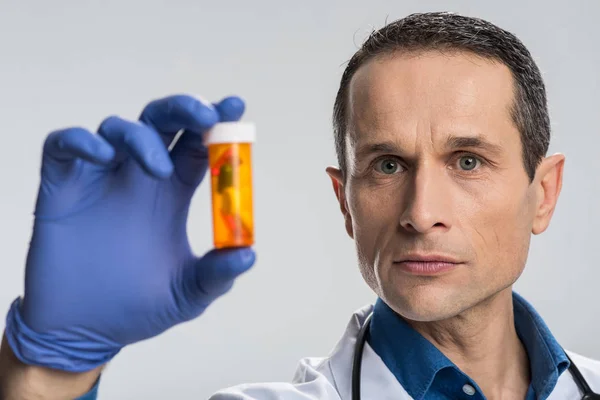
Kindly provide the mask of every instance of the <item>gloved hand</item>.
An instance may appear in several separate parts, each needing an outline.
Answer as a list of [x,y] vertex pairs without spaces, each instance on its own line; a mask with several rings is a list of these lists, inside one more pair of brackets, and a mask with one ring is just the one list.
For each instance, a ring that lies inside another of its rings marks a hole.
[[[180,95],[154,101],[147,105],[137,122],[109,116],[99,127],[96,135],[78,127],[50,133],[44,145],[41,180],[35,213],[35,223],[26,266],[25,295],[13,303],[7,319],[6,336],[16,356],[24,363],[77,372],[90,370],[107,362],[124,346],[155,336],[177,324],[198,317],[216,298],[229,291],[235,278],[253,265],[256,256],[251,248],[213,250],[199,259],[191,252],[186,230],[190,200],[207,169],[207,150],[202,144],[203,134],[217,122],[238,120],[244,112],[244,103],[238,97],[230,97],[213,106],[189,96]],[[170,153],[167,148],[180,129],[186,130]]]

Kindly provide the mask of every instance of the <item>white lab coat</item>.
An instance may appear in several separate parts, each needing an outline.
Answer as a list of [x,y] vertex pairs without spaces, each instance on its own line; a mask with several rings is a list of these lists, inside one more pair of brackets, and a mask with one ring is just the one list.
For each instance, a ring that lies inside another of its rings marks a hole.
[[[353,352],[358,332],[366,317],[372,310],[372,304],[359,310],[353,315],[342,338],[329,356],[324,358],[306,358],[300,361],[292,382],[286,383],[271,383],[245,384],[222,390],[214,394],[209,400],[351,400],[351,376]],[[362,400],[413,400],[367,342],[364,349],[362,365],[361,396]],[[600,393],[600,362],[566,351],[594,391]],[[566,370],[560,377],[554,390],[547,400],[581,400],[581,394],[570,373]]]

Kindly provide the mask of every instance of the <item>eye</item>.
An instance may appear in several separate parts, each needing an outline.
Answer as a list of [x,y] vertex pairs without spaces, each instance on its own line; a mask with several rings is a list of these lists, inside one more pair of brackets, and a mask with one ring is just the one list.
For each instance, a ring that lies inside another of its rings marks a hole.
[[388,175],[394,174],[400,171],[401,167],[398,161],[392,158],[385,158],[376,162],[375,169],[379,172]]
[[474,156],[470,155],[465,155],[460,157],[458,161],[458,165],[461,170],[467,171],[471,171],[478,167],[481,163],[480,159]]

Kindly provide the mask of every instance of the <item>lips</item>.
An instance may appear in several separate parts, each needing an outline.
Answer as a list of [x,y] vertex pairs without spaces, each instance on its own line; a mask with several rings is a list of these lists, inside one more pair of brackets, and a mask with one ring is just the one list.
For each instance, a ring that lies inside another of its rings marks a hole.
[[435,275],[448,272],[458,267],[462,263],[457,259],[452,256],[431,254],[424,255],[413,255],[406,255],[393,263],[406,272],[415,275]]

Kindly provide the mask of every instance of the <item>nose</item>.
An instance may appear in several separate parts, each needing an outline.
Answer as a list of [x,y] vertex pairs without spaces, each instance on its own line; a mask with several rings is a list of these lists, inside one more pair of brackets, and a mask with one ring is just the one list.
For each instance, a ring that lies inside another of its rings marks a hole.
[[452,212],[450,208],[451,200],[451,192],[442,175],[439,171],[434,171],[421,168],[413,174],[411,180],[407,183],[406,190],[403,197],[403,208],[400,219],[400,225],[406,232],[423,234],[438,230],[448,230],[451,226],[450,221]]

